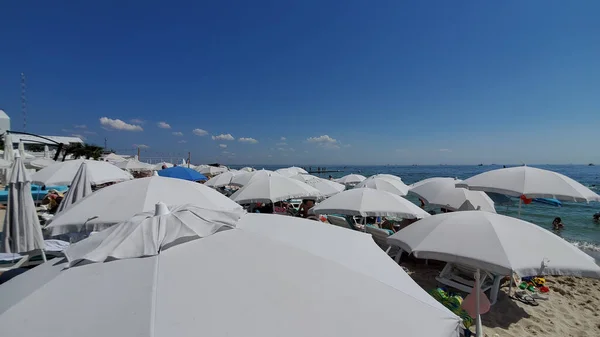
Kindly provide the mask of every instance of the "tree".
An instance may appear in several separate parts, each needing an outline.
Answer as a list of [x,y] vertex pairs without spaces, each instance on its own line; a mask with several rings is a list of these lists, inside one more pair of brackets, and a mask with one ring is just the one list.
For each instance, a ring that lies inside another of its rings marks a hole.
[[71,143],[64,148],[63,153],[63,162],[68,155],[72,155],[76,159],[83,158],[88,159],[92,158],[95,160],[99,159],[103,153],[103,149],[102,147],[91,144]]

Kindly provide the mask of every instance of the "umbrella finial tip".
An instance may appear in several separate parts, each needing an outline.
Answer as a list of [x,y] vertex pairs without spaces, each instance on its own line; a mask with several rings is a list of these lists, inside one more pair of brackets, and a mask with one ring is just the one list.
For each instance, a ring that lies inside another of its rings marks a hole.
[[162,202],[158,202],[155,206],[155,216],[157,216],[169,214],[169,211],[167,205]]

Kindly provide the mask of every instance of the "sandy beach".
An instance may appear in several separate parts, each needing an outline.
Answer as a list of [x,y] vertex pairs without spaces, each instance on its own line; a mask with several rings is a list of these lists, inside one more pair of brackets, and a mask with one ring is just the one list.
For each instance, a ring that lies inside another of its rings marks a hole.
[[[546,277],[546,283],[550,290],[548,300],[538,300],[539,306],[535,307],[508,298],[508,282],[501,290],[497,302],[488,313],[482,315],[484,330],[484,336],[514,337],[533,336],[557,337],[570,336],[576,337],[591,336],[600,336],[600,295],[597,291],[600,287],[600,280],[588,279],[573,277]],[[435,278],[440,272],[443,265],[426,265],[409,261],[400,264],[408,269],[411,276],[424,290],[429,291],[437,286]]]

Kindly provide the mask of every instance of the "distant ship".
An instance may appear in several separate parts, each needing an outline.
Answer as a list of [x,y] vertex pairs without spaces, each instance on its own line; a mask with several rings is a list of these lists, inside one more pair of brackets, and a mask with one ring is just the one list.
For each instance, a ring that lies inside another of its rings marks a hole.
[[596,166],[592,163],[591,163],[589,164],[587,165],[589,166]]

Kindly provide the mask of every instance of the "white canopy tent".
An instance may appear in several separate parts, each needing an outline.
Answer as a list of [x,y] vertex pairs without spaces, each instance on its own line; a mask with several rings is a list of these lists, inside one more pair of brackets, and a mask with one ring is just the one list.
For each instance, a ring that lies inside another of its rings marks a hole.
[[[205,210],[183,207],[172,207],[169,214],[159,208],[156,216],[143,215],[93,236],[69,248],[67,252],[68,262],[47,263],[0,287],[0,325],[7,336],[72,337],[132,336],[178,337],[202,334],[211,336],[302,337],[310,335],[361,337],[367,335],[388,335],[458,337],[461,320],[426,293],[372,242],[370,236],[301,219],[269,215],[247,215],[236,224],[232,217]],[[66,325],[63,320],[65,311],[77,316]],[[375,316],[378,323],[356,317]],[[66,291],[87,296],[63,296]],[[53,303],[54,310],[46,310],[47,303]],[[76,263],[83,259],[88,263]]]

